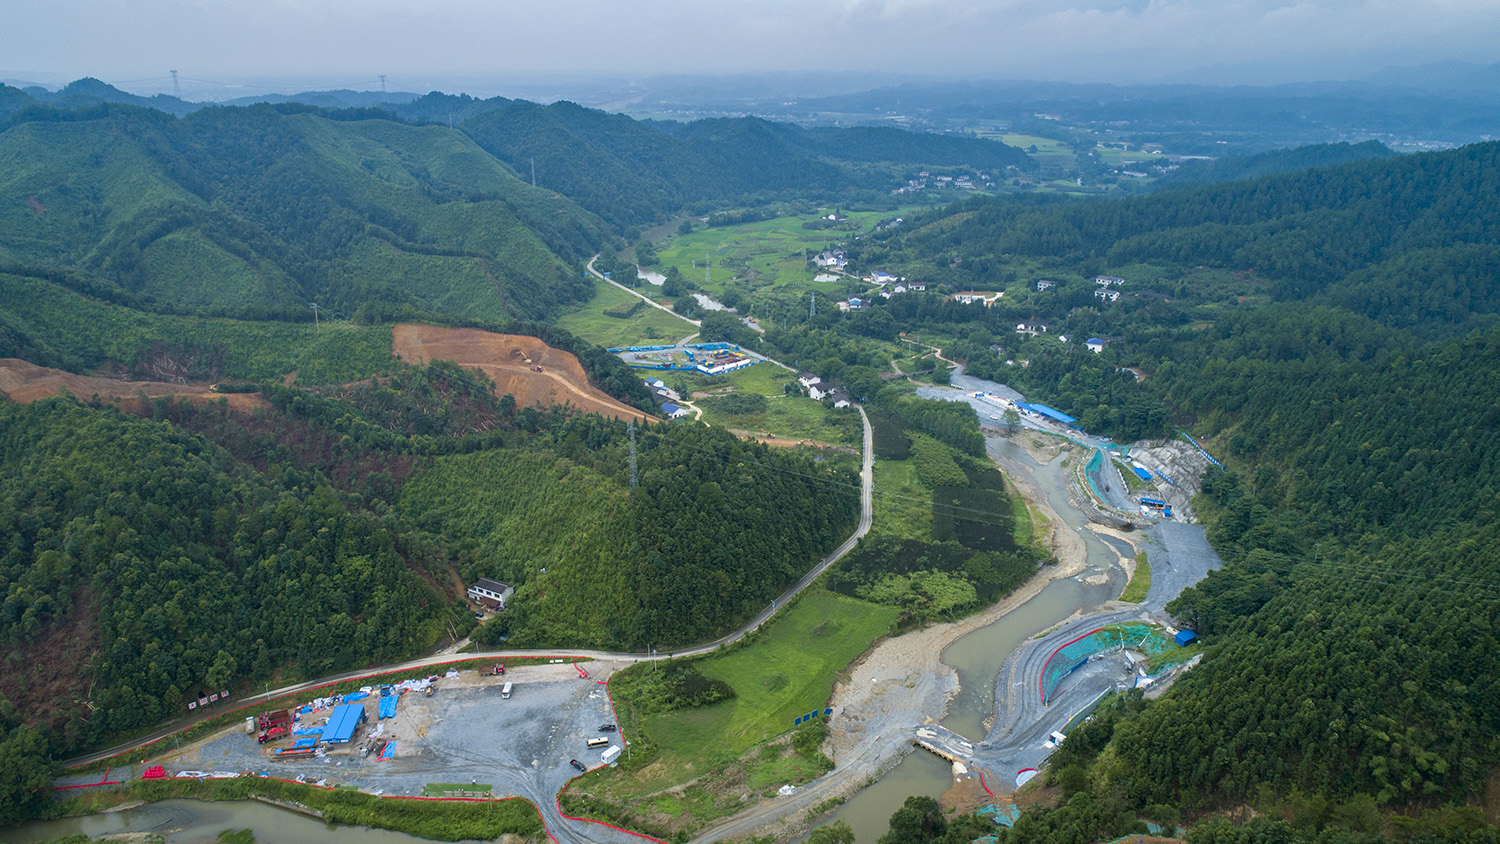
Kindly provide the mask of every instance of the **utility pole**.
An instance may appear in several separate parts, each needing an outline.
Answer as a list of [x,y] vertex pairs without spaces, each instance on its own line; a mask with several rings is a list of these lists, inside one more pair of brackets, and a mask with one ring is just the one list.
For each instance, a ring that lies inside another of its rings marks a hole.
[[710,283],[710,273],[711,263],[709,253],[705,253],[705,284]]
[[316,302],[309,305],[314,314],[315,320],[315,331],[318,327],[318,316],[319,306]]
[[173,84],[173,93],[174,97],[180,100],[181,98],[180,89],[178,79],[178,71],[174,69],[170,71]]

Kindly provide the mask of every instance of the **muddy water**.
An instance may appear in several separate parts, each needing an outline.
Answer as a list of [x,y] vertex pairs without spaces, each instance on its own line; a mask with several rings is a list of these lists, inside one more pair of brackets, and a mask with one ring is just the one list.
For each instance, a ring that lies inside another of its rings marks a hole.
[[[1002,438],[989,438],[988,449],[1008,469],[1015,464],[1032,470],[1035,481],[1066,528],[1078,532],[1085,542],[1088,568],[1075,577],[1050,583],[1030,601],[992,623],[956,641],[945,651],[943,661],[958,671],[961,688],[942,724],[976,742],[984,737],[987,721],[993,714],[994,679],[1006,658],[1028,639],[1080,611],[1089,611],[1120,595],[1126,578],[1117,564],[1119,554],[1091,532],[1083,529],[1087,517],[1068,504],[1067,473],[1062,457],[1045,466],[1039,466],[1021,448]],[[858,844],[873,844],[888,828],[889,816],[911,795],[939,796],[952,785],[950,765],[932,754],[917,751],[910,754],[877,783],[857,793],[825,822],[844,820],[854,829]],[[1089,585],[1085,580],[1106,577],[1103,583]]]
[[170,800],[120,812],[29,824],[19,827],[0,829],[0,840],[9,844],[34,844],[67,835],[82,834],[92,837],[122,833],[147,833],[163,835],[168,844],[208,844],[216,841],[220,832],[229,829],[252,829],[257,844],[414,844],[423,840],[399,833],[362,827],[329,825],[318,819],[257,802],[237,801],[210,803],[191,800]]

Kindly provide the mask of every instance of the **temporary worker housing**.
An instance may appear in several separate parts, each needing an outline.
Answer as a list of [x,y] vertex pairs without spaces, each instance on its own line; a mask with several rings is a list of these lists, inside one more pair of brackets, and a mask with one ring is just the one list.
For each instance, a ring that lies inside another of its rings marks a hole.
[[1054,420],[1076,428],[1076,419],[1046,405],[1037,403],[1018,403],[1016,407]]
[[328,744],[343,744],[351,741],[358,726],[367,719],[363,705],[359,704],[343,704],[334,709],[322,733],[321,740]]

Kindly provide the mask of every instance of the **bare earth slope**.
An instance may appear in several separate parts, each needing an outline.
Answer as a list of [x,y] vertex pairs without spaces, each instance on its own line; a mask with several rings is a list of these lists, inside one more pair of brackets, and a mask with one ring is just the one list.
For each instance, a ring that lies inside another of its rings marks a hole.
[[474,329],[461,329],[401,323],[393,328],[393,355],[407,363],[424,364],[434,360],[445,360],[482,371],[494,381],[496,395],[512,394],[520,407],[569,403],[583,411],[620,419],[650,419],[642,411],[620,402],[589,384],[584,369],[573,354],[552,348],[536,337],[500,334]]
[[177,396],[203,400],[225,399],[234,409],[245,410],[265,403],[259,394],[221,394],[212,392],[207,384],[184,384],[148,381],[130,381],[74,374],[65,371],[36,365],[20,359],[0,358],[0,392],[13,401],[25,403],[56,396],[71,395],[86,400],[96,395],[105,400],[118,398],[128,403],[146,398]]

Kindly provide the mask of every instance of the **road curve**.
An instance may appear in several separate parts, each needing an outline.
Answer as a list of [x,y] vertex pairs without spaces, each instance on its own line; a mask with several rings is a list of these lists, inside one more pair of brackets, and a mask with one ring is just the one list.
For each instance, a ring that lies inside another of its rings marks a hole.
[[586,268],[589,273],[602,280],[640,299],[648,305],[685,321],[695,326],[701,326],[701,320],[690,319],[681,315],[639,292],[614,280],[606,278],[594,268],[594,263],[600,255],[596,254],[589,261]]
[[[863,454],[861,472],[861,511],[858,524],[851,536],[827,556],[768,607],[735,631],[710,642],[664,653],[619,653],[588,649],[509,649],[470,654],[438,654],[389,665],[352,671],[273,689],[266,693],[243,699],[242,704],[252,703],[258,697],[270,698],[293,694],[336,682],[389,672],[488,657],[551,657],[568,656],[632,662],[708,653],[743,638],[767,622],[790,601],[814,582],[833,564],[847,554],[870,529],[873,516],[873,434],[869,420],[862,407],[856,406],[863,424]],[[75,767],[90,764],[145,746],[220,713],[215,710],[200,717],[180,718],[145,736],[110,748],[64,761],[62,767]]]

